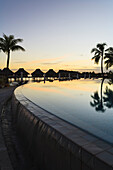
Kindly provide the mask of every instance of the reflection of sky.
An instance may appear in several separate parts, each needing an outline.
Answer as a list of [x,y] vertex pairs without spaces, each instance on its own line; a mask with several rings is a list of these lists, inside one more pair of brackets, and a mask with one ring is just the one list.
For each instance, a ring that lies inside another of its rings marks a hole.
[[[113,142],[113,128],[112,124],[113,120],[113,109],[108,109],[106,106],[106,111],[104,112],[99,111],[99,112],[95,111],[95,108],[91,107],[90,102],[93,100],[91,96],[97,90],[100,97],[100,92],[101,80],[86,80],[80,79],[82,80],[77,80],[61,82],[56,81],[52,82],[48,82],[46,81],[45,85],[43,82],[39,83],[31,83],[26,85],[22,87],[22,92],[25,96],[26,97],[36,104],[48,111],[69,122],[99,137],[109,142]],[[108,85],[107,81],[105,81],[103,87],[103,92],[105,89],[107,85],[112,91],[113,89],[112,85]]]

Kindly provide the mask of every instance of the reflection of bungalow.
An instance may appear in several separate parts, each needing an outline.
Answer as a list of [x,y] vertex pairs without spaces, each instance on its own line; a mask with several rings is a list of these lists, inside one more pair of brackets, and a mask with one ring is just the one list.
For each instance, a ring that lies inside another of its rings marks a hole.
[[15,77],[20,78],[21,76],[24,77],[28,77],[28,75],[29,73],[22,68],[18,68],[20,69],[16,72],[15,73]]
[[8,77],[9,78],[13,78],[14,77],[14,73],[8,68],[4,68],[1,73],[3,74],[1,75]]
[[36,69],[32,74],[31,72],[32,77],[43,77],[43,73],[44,74],[40,69]]
[[70,71],[70,74],[71,78],[75,79],[76,77],[77,79],[80,78],[80,74],[81,76],[80,72],[76,71]]
[[46,72],[45,76],[48,77],[56,77],[57,76],[56,72],[52,69],[50,69]]

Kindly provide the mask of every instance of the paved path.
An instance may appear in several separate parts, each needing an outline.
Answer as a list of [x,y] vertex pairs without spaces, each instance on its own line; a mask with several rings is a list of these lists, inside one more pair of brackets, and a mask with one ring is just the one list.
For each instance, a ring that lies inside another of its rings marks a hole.
[[[5,145],[4,139],[2,134],[1,125],[1,119],[0,120],[0,170],[13,170],[9,157],[6,146]],[[7,87],[9,88],[0,89],[0,118],[1,116],[1,114],[3,105],[8,98],[11,97],[12,93],[13,93],[14,87]]]
[[12,121],[11,101],[12,100],[8,100],[12,95],[15,88],[13,87],[7,87],[9,88],[0,89],[0,170],[37,170],[37,169],[29,156],[28,156],[26,151],[21,144],[21,142],[16,132],[15,127],[15,126]]

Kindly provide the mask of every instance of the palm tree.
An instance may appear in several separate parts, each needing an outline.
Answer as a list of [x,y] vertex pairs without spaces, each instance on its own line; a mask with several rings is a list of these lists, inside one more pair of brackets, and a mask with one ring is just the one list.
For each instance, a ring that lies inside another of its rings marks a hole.
[[7,35],[3,34],[3,38],[0,38],[0,51],[2,51],[7,54],[7,68],[9,68],[10,53],[10,51],[14,51],[19,50],[25,51],[26,50],[22,47],[18,45],[18,43],[23,41],[23,39],[15,39],[13,35],[5,36]]
[[106,50],[104,51],[106,51],[104,59],[108,59],[105,61],[106,67],[107,70],[109,70],[107,69],[113,65],[113,47],[110,47]]
[[100,44],[97,44],[96,48],[93,48],[91,51],[91,53],[94,53],[94,57],[91,58],[94,59],[96,64],[98,64],[100,59],[101,59],[101,71],[103,75],[103,61],[105,53],[104,55],[105,51],[105,49],[106,43],[101,43],[103,44],[98,43]]

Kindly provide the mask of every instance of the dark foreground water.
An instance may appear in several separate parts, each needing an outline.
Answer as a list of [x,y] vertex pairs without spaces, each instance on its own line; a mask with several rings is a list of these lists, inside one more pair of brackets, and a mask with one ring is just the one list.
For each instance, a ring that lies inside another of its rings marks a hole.
[[80,80],[66,81],[60,81],[49,82],[49,81],[37,83],[31,83],[27,84],[22,87],[20,87],[20,89],[24,96],[30,100],[37,105],[55,115],[67,121],[72,124],[81,128],[84,130],[89,132],[94,135],[107,141],[108,142],[113,143],[113,88],[112,81],[108,80],[104,80],[98,79],[94,80],[86,79],[88,80],[81,79]]

